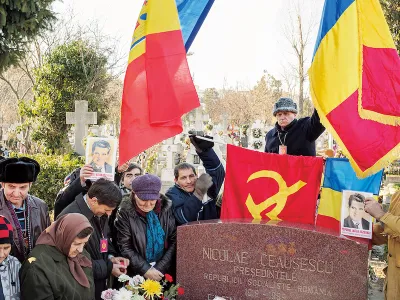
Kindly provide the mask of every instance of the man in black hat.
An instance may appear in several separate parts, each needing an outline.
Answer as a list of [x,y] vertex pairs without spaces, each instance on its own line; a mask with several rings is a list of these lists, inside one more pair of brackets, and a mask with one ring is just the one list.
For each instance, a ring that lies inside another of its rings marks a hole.
[[2,188],[0,191],[0,214],[6,217],[11,222],[14,229],[14,242],[11,253],[22,262],[27,256],[35,245],[40,234],[50,225],[50,221],[47,204],[42,200],[29,194],[29,190],[33,182],[36,181],[40,168],[39,164],[35,160],[25,157],[19,158],[10,158],[0,161],[0,181]]
[[291,98],[280,98],[275,104],[273,114],[277,120],[275,127],[268,132],[265,138],[266,142],[264,151],[270,153],[309,156],[316,156],[315,141],[325,130],[324,126],[321,123],[317,111],[314,110],[313,116],[297,119],[296,118],[298,112],[296,103]]

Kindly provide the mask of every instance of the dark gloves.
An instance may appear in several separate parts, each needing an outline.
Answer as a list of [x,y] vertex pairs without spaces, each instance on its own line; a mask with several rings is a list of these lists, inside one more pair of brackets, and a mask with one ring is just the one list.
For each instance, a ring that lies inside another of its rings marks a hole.
[[[197,152],[202,153],[200,152],[205,152],[210,149],[214,147],[214,142],[207,141],[196,137],[195,135],[189,135],[190,140],[196,149]],[[208,136],[203,136],[208,139],[213,139],[212,137]]]
[[209,188],[213,185],[212,178],[209,174],[205,173],[204,172],[197,180],[195,186],[194,195],[201,201],[203,200],[204,196],[205,195],[206,195]]

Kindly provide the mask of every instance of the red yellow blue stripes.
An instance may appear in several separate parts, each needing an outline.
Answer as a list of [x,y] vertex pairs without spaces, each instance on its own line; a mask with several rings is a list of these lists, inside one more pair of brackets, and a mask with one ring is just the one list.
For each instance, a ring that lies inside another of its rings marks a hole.
[[178,13],[175,0],[145,0],[140,13],[133,36],[130,50],[127,70],[125,75],[123,96],[121,108],[121,127],[119,141],[119,162],[122,164],[155,144],[182,132],[182,115],[199,106],[199,99],[191,77],[186,58],[186,51],[182,35]]
[[348,159],[328,158],[325,165],[324,180],[321,190],[320,199],[318,207],[318,211],[316,225],[322,227],[329,228],[336,232],[340,232],[341,211],[342,195],[342,190],[350,190],[364,192],[368,192],[378,196],[383,172],[382,170],[373,175],[363,179],[358,179],[355,172],[350,165]]
[[[389,42],[390,36],[386,23],[377,12],[380,8],[378,0],[338,0],[334,1],[326,0],[312,64],[309,71],[311,95],[315,106],[319,113],[322,122],[333,135],[350,161],[358,176],[364,177],[379,171],[399,154],[400,130],[396,120],[400,114],[397,112],[400,104],[400,91],[397,87],[400,82],[400,73],[397,69],[396,63],[399,59],[395,49],[391,48],[394,44]],[[369,34],[369,28],[379,26],[374,31]],[[374,46],[386,47],[390,48],[374,48]],[[379,36],[380,29],[384,33]],[[368,15],[372,10],[375,14]],[[393,71],[388,65],[393,65]],[[382,24],[386,25],[386,31]]]
[[358,17],[359,25],[360,51],[362,67],[362,76],[360,76],[360,85],[363,91],[359,93],[358,109],[361,117],[365,119],[374,120],[386,124],[395,126],[400,125],[400,59],[380,5],[377,0],[357,0]]

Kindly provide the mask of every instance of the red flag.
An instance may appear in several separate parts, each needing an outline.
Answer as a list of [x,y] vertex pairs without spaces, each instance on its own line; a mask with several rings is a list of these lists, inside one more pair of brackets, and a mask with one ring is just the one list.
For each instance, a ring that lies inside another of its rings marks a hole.
[[119,140],[119,163],[122,164],[155,144],[182,132],[182,124],[181,119],[182,115],[199,106],[199,100],[191,77],[186,58],[186,52],[182,36],[175,0],[147,0],[143,5],[133,37],[127,70],[125,77],[121,113],[121,128]]
[[320,187],[323,165],[323,159],[314,157],[282,155],[258,152],[228,145],[226,172],[221,219],[261,219],[280,220],[314,225],[317,200]]

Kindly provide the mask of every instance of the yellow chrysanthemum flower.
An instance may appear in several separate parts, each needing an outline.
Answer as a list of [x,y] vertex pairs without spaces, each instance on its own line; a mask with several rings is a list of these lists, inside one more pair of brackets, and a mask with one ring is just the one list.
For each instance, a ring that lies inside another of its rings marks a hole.
[[159,296],[158,297],[162,295],[162,288],[161,284],[157,281],[156,281],[148,279],[142,283],[140,287],[145,291],[144,294],[145,297],[148,297],[153,300],[154,298],[154,296]]

